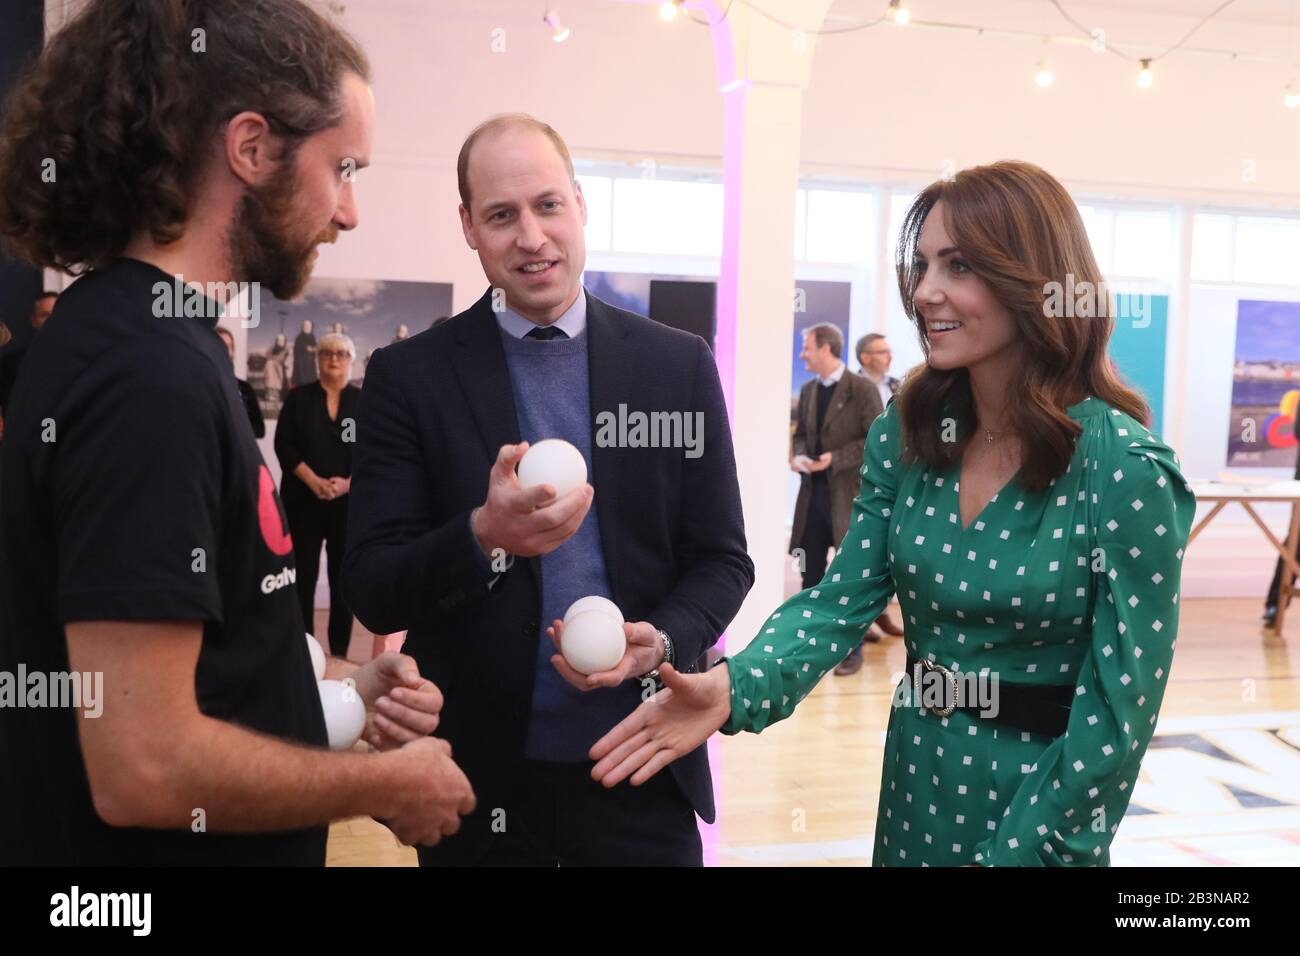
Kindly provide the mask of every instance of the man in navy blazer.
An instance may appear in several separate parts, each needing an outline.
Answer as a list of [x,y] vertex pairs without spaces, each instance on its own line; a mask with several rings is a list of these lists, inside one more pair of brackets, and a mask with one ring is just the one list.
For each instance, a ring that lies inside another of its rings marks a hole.
[[[492,286],[475,305],[441,324],[374,353],[359,407],[344,578],[346,599],[365,625],[380,634],[407,629],[406,651],[445,694],[438,735],[449,741],[476,794],[478,807],[454,838],[418,850],[422,865],[701,864],[696,814],[711,823],[715,815],[707,754],[703,746],[642,786],[605,788],[590,777],[589,748],[652,691],[661,666],[693,673],[731,620],[752,584],[727,413],[712,354],[703,339],[614,308],[583,290],[585,204],[565,145],[553,129],[528,116],[514,114],[490,119],[467,138],[458,163],[462,227]],[[615,668],[585,678],[556,653],[566,606],[589,593],[611,598],[625,615],[628,652]],[[583,452],[591,482],[559,497],[552,486],[522,487],[514,469],[530,443],[562,437]],[[401,733],[383,714],[402,715],[400,699],[380,705],[380,729]]]

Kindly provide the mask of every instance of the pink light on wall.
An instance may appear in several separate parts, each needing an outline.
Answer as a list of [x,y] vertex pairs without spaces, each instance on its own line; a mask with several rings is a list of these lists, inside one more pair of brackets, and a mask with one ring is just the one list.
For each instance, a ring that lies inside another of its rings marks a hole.
[[708,8],[719,88],[724,100],[723,184],[724,188],[723,224],[723,248],[717,294],[716,360],[730,419],[734,424],[734,391],[738,341],[738,314],[739,243],[741,222],[740,188],[743,171],[743,123],[747,82],[737,76],[731,22],[722,18],[716,4],[710,3]]
[[[743,128],[746,82],[737,77],[731,24],[723,18],[715,3],[709,3],[710,28],[720,92],[724,99],[723,242],[716,305],[715,356],[730,423],[735,423],[734,394],[738,342],[738,302],[741,175],[743,167]],[[722,783],[722,756],[719,736],[715,734],[706,743],[712,771],[712,777],[717,818],[714,824],[703,824],[701,833],[705,866],[716,866],[725,804]],[[726,653],[728,634],[724,631],[717,644],[720,651]]]

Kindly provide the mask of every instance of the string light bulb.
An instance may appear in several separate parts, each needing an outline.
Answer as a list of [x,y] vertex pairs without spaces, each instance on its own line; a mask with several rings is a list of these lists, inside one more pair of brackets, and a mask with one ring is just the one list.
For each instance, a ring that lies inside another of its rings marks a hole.
[[903,5],[902,0],[890,0],[888,14],[898,26],[905,26],[910,22],[911,16],[910,12],[907,7]]
[[1146,89],[1151,87],[1154,80],[1154,76],[1151,67],[1151,58],[1145,58],[1140,60],[1141,68],[1137,77],[1137,84],[1139,88]]
[[559,43],[563,42],[569,38],[571,30],[563,24],[558,13],[554,10],[548,10],[543,19],[545,24],[552,30],[552,38],[554,42]]
[[1283,101],[1286,108],[1291,109],[1295,109],[1300,106],[1300,92],[1297,91],[1295,82],[1294,81],[1286,85]]
[[678,8],[684,0],[668,0],[660,5],[659,10],[659,17],[666,22],[670,22],[674,20],[678,12]]
[[1054,74],[1048,62],[1045,58],[1039,61],[1035,75],[1035,82],[1038,87],[1043,88],[1051,86],[1054,81]]

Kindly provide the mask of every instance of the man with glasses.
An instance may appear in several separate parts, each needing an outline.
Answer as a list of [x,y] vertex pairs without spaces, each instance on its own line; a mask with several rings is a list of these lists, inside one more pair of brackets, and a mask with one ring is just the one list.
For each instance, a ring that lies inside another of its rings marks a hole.
[[856,347],[856,352],[861,368],[860,374],[875,386],[880,395],[882,408],[887,407],[891,399],[897,392],[900,383],[898,379],[888,375],[892,359],[892,352],[885,336],[879,333],[871,333],[860,337]]

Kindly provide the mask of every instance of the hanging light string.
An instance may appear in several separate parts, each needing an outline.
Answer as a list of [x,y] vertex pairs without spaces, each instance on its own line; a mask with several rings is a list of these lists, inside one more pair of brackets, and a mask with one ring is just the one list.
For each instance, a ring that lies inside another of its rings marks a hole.
[[[1237,0],[1227,0],[1204,16],[1176,43],[1157,55],[1146,57],[1138,57],[1123,51],[1108,42],[1104,44],[1104,50],[1131,62],[1140,60],[1149,63],[1157,61],[1184,46],[1190,38],[1206,24],[1217,16],[1225,9],[1233,4]],[[1088,37],[1092,37],[1093,31],[1082,24],[1067,12],[1060,0],[1048,0],[1065,20]]]
[[885,13],[873,19],[863,20],[840,27],[824,28],[808,28],[789,23],[764,9],[750,0],[728,0],[725,8],[717,20],[699,19],[691,10],[687,11],[692,21],[701,25],[716,26],[725,21],[734,2],[738,2],[756,14],[785,29],[813,36],[838,34],[854,32],[874,27],[891,19],[890,10],[900,4],[891,2]]
[[[813,28],[789,22],[764,9],[756,0],[729,0],[717,19],[703,18],[684,4],[682,8],[692,22],[705,26],[716,26],[725,21],[733,5],[738,3],[780,27],[812,36],[846,34],[879,27],[890,23],[892,4],[879,16],[836,27]],[[1176,51],[1215,56],[1254,62],[1291,62],[1290,58],[1231,50],[1187,46],[1188,41],[1203,27],[1237,0],[1225,0],[1203,17],[1176,43],[1157,55],[1142,57],[1124,51],[1107,42],[1104,50],[1131,62],[1139,62],[1145,58],[1154,62]],[[992,36],[1044,39],[1043,32],[1002,28],[993,28],[970,23],[911,19],[910,24],[921,27],[957,30]],[[1066,45],[1089,45],[1094,43],[1093,30],[1083,25],[1065,9],[1059,0],[1047,0],[1081,35],[1054,35],[1046,37],[1051,43]]]
[[[1112,54],[1123,60],[1138,63],[1137,86],[1146,91],[1155,83],[1152,64],[1178,51],[1253,62],[1285,63],[1289,71],[1295,72],[1294,29],[1295,0],[1290,3],[1291,26],[1286,57],[1272,55],[1186,46],[1193,36],[1237,1],[1224,0],[1204,15],[1174,43],[1159,53],[1148,56],[1138,56],[1108,41],[1100,29],[1087,27],[1066,9],[1062,0],[1046,0],[1058,14],[1077,31],[1078,35],[1055,36],[1023,30],[985,27],[975,24],[938,21],[913,21],[904,0],[890,0],[881,15],[834,27],[806,27],[789,22],[765,9],[755,0],[728,0],[718,13],[719,0],[707,9],[710,18],[701,18],[686,0],[669,0],[659,7],[665,21],[673,19],[678,11],[683,11],[691,22],[708,27],[718,26],[726,21],[734,3],[738,2],[753,13],[786,30],[808,36],[825,36],[851,33],[874,28],[891,21],[901,27],[913,22],[923,27],[974,32],[978,36],[990,36],[1040,39],[1044,50],[1035,67],[1034,81],[1041,88],[1053,86],[1054,74],[1045,49],[1052,43],[1081,46],[1088,45],[1096,52]],[[1300,90],[1294,77],[1284,87],[1284,104],[1290,109],[1300,108]]]

